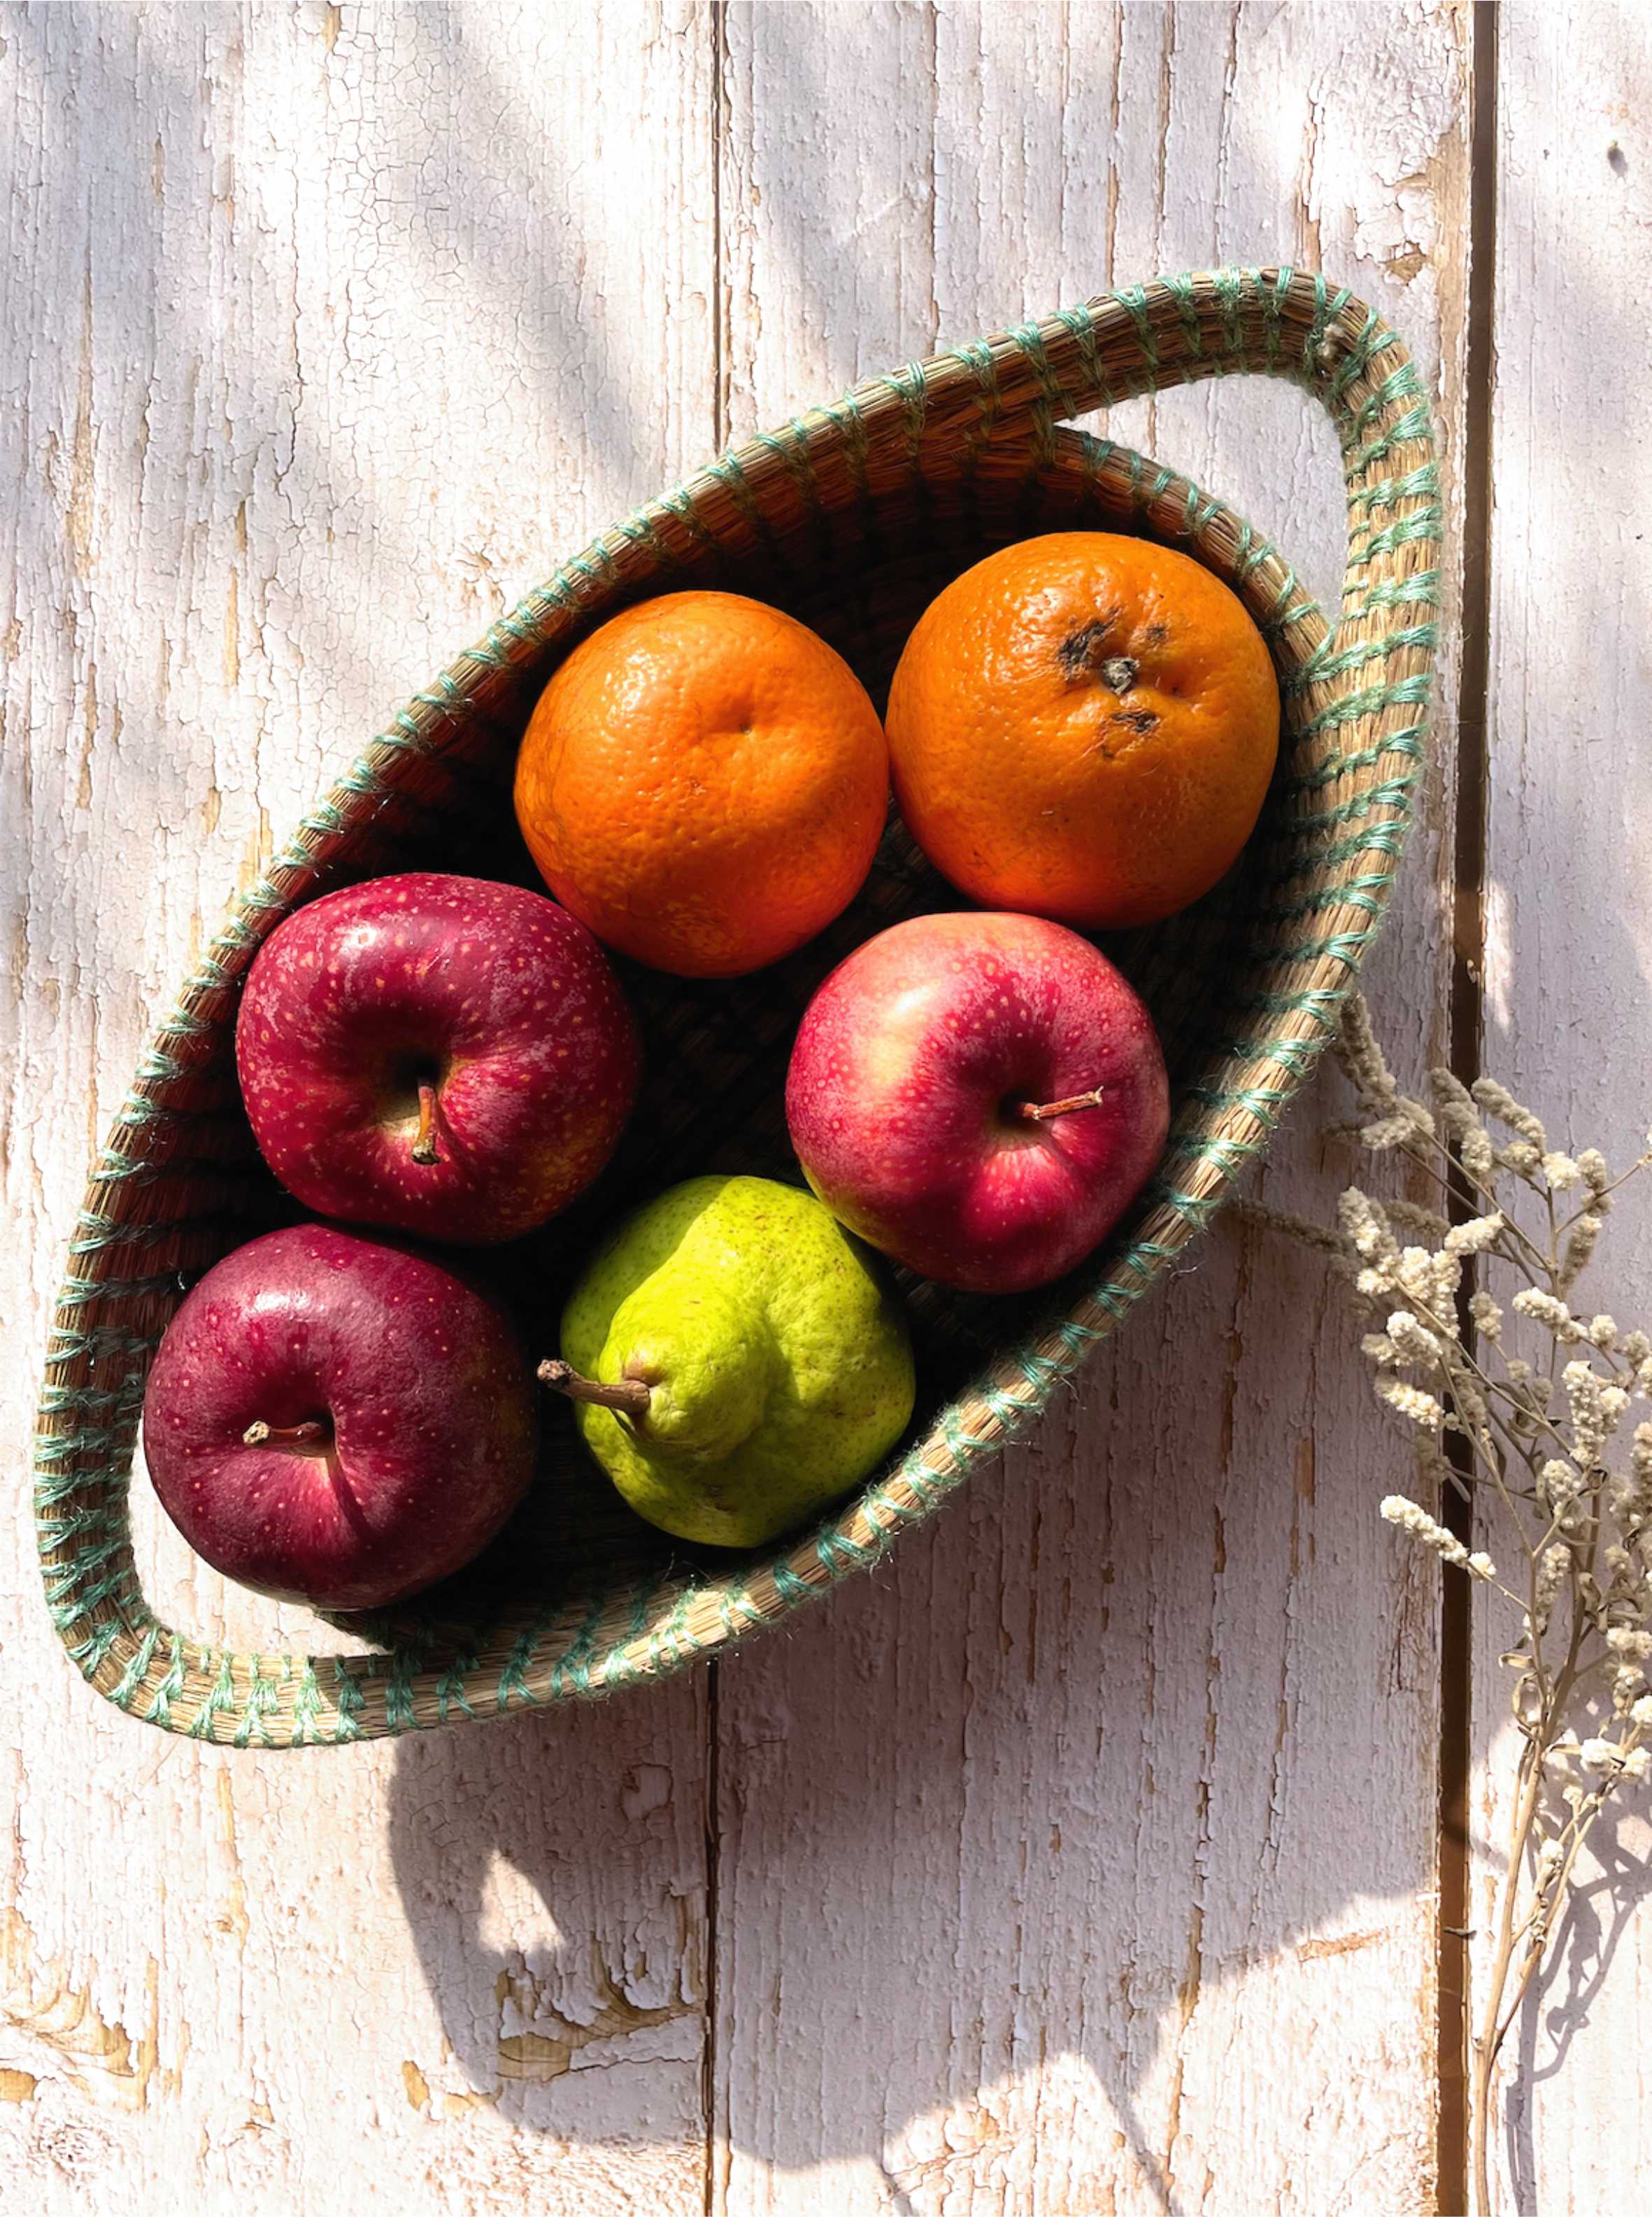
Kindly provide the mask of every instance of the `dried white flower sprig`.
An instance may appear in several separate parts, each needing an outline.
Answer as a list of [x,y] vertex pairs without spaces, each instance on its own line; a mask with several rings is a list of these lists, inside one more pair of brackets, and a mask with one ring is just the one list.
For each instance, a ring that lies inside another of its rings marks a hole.
[[1505,1656],[1521,1746],[1493,1956],[1473,2045],[1470,2152],[1476,2217],[1491,2217],[1486,2140],[1497,2056],[1567,1911],[1578,1856],[1604,1807],[1652,1766],[1652,1420],[1630,1424],[1637,1403],[1652,1402],[1652,1336],[1572,1306],[1575,1285],[1593,1255],[1618,1187],[1652,1162],[1651,1151],[1614,1181],[1600,1151],[1551,1149],[1540,1119],[1489,1078],[1466,1087],[1446,1069],[1429,1073],[1431,1106],[1402,1095],[1378,1045],[1364,1000],[1348,1002],[1337,1055],[1358,1096],[1359,1119],[1347,1131],[1370,1152],[1395,1153],[1428,1177],[1439,1206],[1343,1193],[1335,1232],[1273,1212],[1254,1213],[1333,1256],[1372,1326],[1363,1342],[1379,1399],[1410,1425],[1424,1492],[1468,1494],[1481,1525],[1495,1522],[1497,1554],[1519,1562],[1511,1584],[1426,1507],[1397,1492],[1383,1498],[1379,1511],[1399,1532],[1506,1599],[1519,1629]]

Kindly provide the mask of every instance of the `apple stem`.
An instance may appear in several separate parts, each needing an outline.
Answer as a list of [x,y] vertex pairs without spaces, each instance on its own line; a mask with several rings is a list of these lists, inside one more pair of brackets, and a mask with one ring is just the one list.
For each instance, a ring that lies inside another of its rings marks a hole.
[[291,1427],[276,1427],[262,1421],[254,1422],[243,1434],[243,1443],[249,1447],[273,1444],[309,1448],[323,1445],[330,1436],[330,1427],[317,1420],[306,1420]]
[[435,1086],[422,1082],[418,1087],[419,1118],[411,1151],[413,1161],[422,1165],[435,1164],[440,1159],[435,1139],[435,1123],[437,1099]]
[[646,1415],[651,1399],[651,1390],[643,1380],[628,1379],[609,1385],[585,1377],[564,1361],[552,1358],[542,1362],[536,1374],[542,1383],[576,1401],[604,1407],[638,1417]]
[[1015,1104],[1014,1115],[1022,1121],[1039,1121],[1100,1105],[1105,1089],[1099,1087],[1089,1091],[1045,1104],[1021,1102]]

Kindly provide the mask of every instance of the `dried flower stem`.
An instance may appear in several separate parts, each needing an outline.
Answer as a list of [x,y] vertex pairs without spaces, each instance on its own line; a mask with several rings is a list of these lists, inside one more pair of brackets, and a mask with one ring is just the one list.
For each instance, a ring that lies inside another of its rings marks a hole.
[[[1433,1108],[1404,1095],[1387,1066],[1363,999],[1349,1000],[1337,1056],[1357,1096],[1352,1133],[1372,1152],[1396,1154],[1434,1185],[1439,1207],[1376,1201],[1356,1187],[1342,1195],[1336,1229],[1252,1207],[1248,1213],[1331,1256],[1370,1321],[1364,1343],[1379,1398],[1416,1429],[1429,1474],[1497,1504],[1526,1565],[1519,1593],[1423,1506],[1394,1493],[1382,1502],[1382,1515],[1415,1543],[1504,1596],[1518,1612],[1520,1634],[1503,1661],[1515,1674],[1511,1705],[1523,1743],[1513,1784],[1507,1860],[1495,1917],[1495,1940],[1473,2041],[1470,2158],[1476,2217],[1495,2217],[1487,2157],[1498,2057],[1570,1909],[1577,1861],[1598,1819],[1623,1786],[1652,1773],[1652,1420],[1637,1426],[1625,1470],[1612,1445],[1634,1402],[1652,1402],[1652,1335],[1573,1311],[1570,1299],[1620,1189],[1652,1162],[1650,1152],[1614,1178],[1597,1149],[1551,1149],[1540,1120],[1491,1078],[1466,1088],[1447,1070],[1429,1073]],[[1503,1346],[1504,1309],[1480,1275],[1510,1272],[1519,1283],[1507,1306],[1537,1361]],[[1447,1434],[1464,1443],[1457,1469],[1441,1452]],[[1593,1729],[1609,1689],[1611,1716]]]

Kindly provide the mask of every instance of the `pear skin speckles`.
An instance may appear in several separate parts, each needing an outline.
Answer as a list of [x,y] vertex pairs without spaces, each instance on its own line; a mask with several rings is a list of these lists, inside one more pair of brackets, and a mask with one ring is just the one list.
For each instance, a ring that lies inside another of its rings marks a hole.
[[660,1411],[634,1424],[601,1407],[580,1406],[576,1416],[589,1447],[633,1509],[681,1538],[733,1547],[756,1547],[800,1523],[874,1470],[907,1428],[915,1384],[906,1320],[880,1266],[809,1193],[763,1178],[712,1176],[687,1181],[639,1210],[599,1251],[563,1314],[561,1353],[575,1369],[608,1383],[640,1374],[653,1383]]

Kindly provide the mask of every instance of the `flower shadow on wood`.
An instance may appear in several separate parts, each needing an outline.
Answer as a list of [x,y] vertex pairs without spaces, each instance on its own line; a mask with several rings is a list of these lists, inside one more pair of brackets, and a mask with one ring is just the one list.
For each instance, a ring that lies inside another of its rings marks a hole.
[[1626,1806],[1618,1807],[1608,1826],[1598,1823],[1590,1837],[1591,1859],[1601,1874],[1574,1888],[1561,1944],[1525,2004],[1519,2027],[1518,2060],[1506,2102],[1503,2127],[1506,2156],[1517,2210],[1535,2209],[1538,2183],[1533,2122],[1542,2086],[1563,2071],[1577,2036],[1587,2028],[1625,1937],[1633,1947],[1635,1918],[1652,1897],[1652,1865],[1645,1812]]

